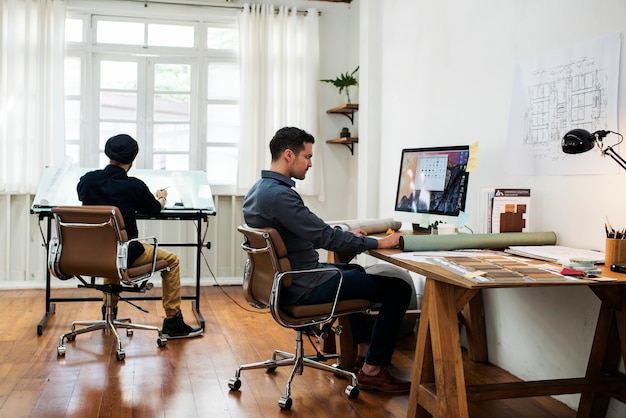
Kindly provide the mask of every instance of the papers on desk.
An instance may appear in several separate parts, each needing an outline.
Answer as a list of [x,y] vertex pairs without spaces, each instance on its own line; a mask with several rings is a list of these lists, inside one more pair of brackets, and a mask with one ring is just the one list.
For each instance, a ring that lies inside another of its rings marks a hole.
[[541,245],[539,246],[512,246],[504,251],[508,253],[525,257],[537,259],[556,263],[562,260],[584,259],[593,260],[595,264],[603,264],[605,256],[603,252],[592,250],[588,250],[555,245]]
[[519,283],[528,282],[558,283],[578,281],[579,277],[568,277],[559,273],[560,267],[557,271],[550,266],[542,265],[532,262],[500,252],[488,251],[423,251],[398,254],[392,257],[404,260],[427,263],[437,265],[464,278],[475,282],[508,283],[515,282]]
[[432,264],[432,258],[451,257],[479,257],[494,253],[490,251],[415,251],[413,252],[404,252],[392,255],[393,258],[410,261],[421,262]]

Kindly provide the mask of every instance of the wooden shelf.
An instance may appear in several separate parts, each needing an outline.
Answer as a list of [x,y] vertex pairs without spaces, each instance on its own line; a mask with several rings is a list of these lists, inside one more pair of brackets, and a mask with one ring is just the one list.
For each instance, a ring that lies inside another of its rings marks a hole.
[[[327,110],[327,114],[341,114],[349,118],[352,124],[354,124],[354,114],[359,108],[359,104],[343,104],[338,106],[331,109]],[[342,137],[340,138],[331,139],[326,141],[328,143],[337,144],[341,144],[349,148],[352,156],[354,152],[354,144],[358,143],[358,137]]]
[[344,137],[342,138],[338,138],[332,139],[325,141],[328,143],[337,143],[341,144],[346,143],[358,143],[358,138],[356,137]]
[[352,124],[354,124],[354,114],[359,108],[359,104],[343,104],[338,106],[331,109],[327,110],[327,114],[341,114],[349,118]]
[[354,149],[354,144],[359,142],[357,137],[342,137],[344,138],[339,138],[331,139],[326,141],[327,143],[336,144],[340,144],[344,145],[350,150],[351,154],[352,155],[353,155]]
[[336,113],[347,114],[351,114],[358,110],[360,105],[356,104],[343,104],[334,108],[327,110],[327,113]]

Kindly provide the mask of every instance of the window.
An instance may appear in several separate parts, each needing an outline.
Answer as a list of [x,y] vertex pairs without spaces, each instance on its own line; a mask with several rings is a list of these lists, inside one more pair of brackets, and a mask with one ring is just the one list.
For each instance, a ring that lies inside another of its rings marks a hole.
[[114,134],[127,133],[140,143],[140,151],[135,164],[138,168],[177,170],[206,170],[211,186],[234,187],[237,174],[239,130],[239,97],[238,32],[234,16],[216,18],[212,21],[184,20],[169,21],[158,19],[68,13],[66,21],[65,99],[66,123],[66,153],[82,167],[102,167],[109,162],[103,151],[106,140]]

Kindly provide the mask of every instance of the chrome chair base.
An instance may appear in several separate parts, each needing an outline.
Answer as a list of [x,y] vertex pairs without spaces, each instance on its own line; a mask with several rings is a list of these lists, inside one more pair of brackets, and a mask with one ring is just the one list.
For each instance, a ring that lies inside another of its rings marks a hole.
[[329,365],[324,363],[339,358],[339,354],[328,354],[304,355],[303,338],[304,331],[297,329],[296,336],[296,348],[295,353],[290,353],[279,350],[274,350],[271,360],[241,365],[237,369],[235,373],[235,377],[230,379],[228,385],[232,391],[240,390],[241,384],[240,378],[242,370],[259,369],[265,368],[269,372],[274,372],[278,367],[287,366],[293,366],[292,370],[286,384],[285,394],[279,398],[278,405],[283,410],[288,410],[292,407],[291,390],[291,384],[296,374],[302,375],[305,367],[309,367],[333,373],[337,375],[347,377],[351,379],[351,384],[347,386],[344,392],[351,399],[357,398],[359,394],[358,381],[357,377],[355,373],[341,368],[337,365]]
[[119,362],[125,359],[125,353],[117,328],[125,328],[127,336],[132,336],[134,329],[154,331],[158,332],[157,345],[162,348],[166,346],[168,340],[163,337],[161,329],[155,326],[132,323],[130,318],[115,319],[112,293],[107,293],[107,300],[105,304],[104,320],[88,321],[76,321],[72,322],[71,329],[60,337],[57,349],[57,355],[64,358],[66,351],[65,341],[71,342],[75,340],[77,335],[98,330],[103,330],[106,335],[114,334],[117,346],[116,354],[116,358]]

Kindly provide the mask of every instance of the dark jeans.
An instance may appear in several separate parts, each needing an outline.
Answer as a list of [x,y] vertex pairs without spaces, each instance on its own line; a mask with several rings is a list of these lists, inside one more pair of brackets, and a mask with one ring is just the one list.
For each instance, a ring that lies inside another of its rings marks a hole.
[[[391,362],[396,340],[401,322],[410,303],[412,288],[410,284],[399,278],[371,275],[364,272],[360,266],[339,264],[335,265],[343,270],[343,280],[339,300],[354,299],[365,299],[381,304],[380,311],[371,330],[369,318],[366,314],[353,314],[349,316],[355,344],[370,342],[370,347],[366,357],[366,364],[381,366],[388,366]],[[338,274],[326,282],[316,287],[297,304],[314,304],[332,302],[339,282]]]

